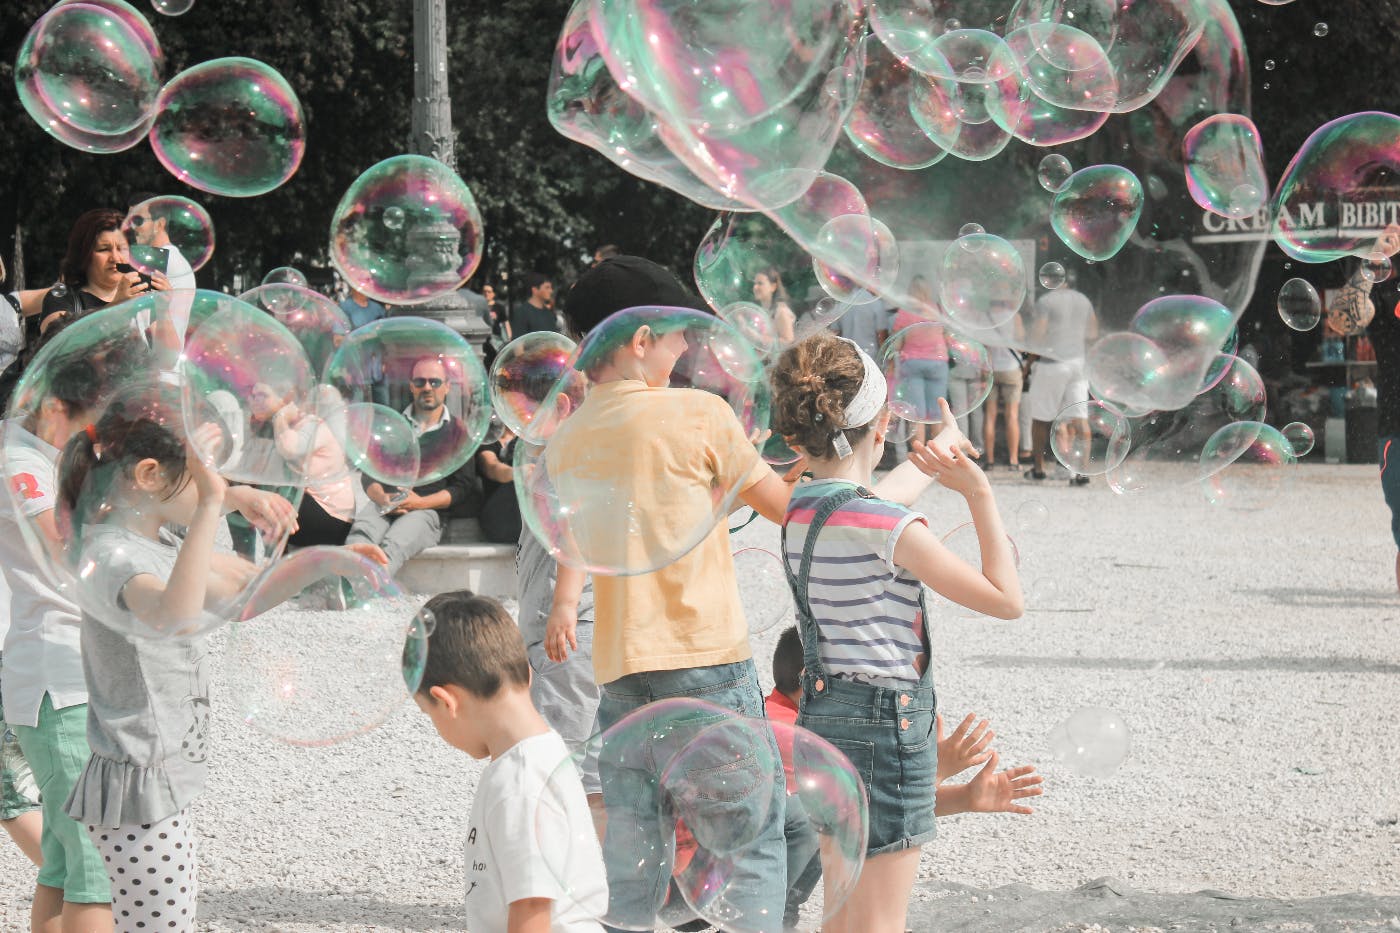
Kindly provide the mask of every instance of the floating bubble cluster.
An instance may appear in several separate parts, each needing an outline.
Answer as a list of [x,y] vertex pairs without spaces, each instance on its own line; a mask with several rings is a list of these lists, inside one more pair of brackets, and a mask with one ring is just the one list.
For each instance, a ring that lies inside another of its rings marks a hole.
[[347,190],[334,212],[330,234],[332,262],[353,288],[376,300],[400,305],[421,303],[460,287],[475,270],[481,258],[483,245],[482,219],[471,191],[457,174],[440,161],[425,156],[405,155],[387,159],[366,170]]
[[181,72],[162,88],[156,103],[157,116],[150,134],[151,145],[159,161],[177,179],[203,191],[231,197],[253,197],[277,189],[297,171],[305,151],[305,127],[301,104],[287,81],[273,68],[252,59],[233,57],[207,61]]
[[1191,129],[1184,140],[1187,179],[1193,199],[1203,208],[1224,217],[1239,218],[1255,214],[1267,201],[1268,187],[1262,160],[1262,146],[1257,128],[1249,118],[1233,114],[1219,114],[1208,118]]
[[489,375],[490,397],[494,413],[508,429],[518,436],[524,435],[542,402],[550,396],[559,380],[567,374],[566,386],[554,396],[556,404],[567,404],[566,415],[582,403],[586,388],[584,376],[570,368],[570,361],[576,347],[573,341],[559,333],[540,331],[526,334],[513,340],[500,350],[493,361]]

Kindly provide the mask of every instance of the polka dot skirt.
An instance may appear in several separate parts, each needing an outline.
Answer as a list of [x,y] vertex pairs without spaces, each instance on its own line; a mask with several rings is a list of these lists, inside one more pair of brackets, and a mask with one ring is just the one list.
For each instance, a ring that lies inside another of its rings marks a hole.
[[125,825],[115,828],[87,826],[87,830],[104,861],[112,887],[112,907],[116,933],[193,931],[197,900],[197,871],[194,834],[187,810],[154,824]]

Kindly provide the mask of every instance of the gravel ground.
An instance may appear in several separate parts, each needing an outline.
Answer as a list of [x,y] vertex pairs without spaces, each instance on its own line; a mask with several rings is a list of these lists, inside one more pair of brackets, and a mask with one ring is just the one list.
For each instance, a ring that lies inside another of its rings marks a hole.
[[[1400,806],[1395,708],[1400,702],[1400,609],[1391,573],[1393,548],[1373,466],[1308,466],[1266,512],[1234,512],[1210,507],[1196,489],[1175,487],[1128,499],[1110,493],[1101,481],[1083,490],[1053,480],[1036,486],[1002,470],[993,476],[1030,592],[1026,618],[1010,623],[975,618],[942,603],[931,620],[940,708],[952,722],[971,710],[991,718],[1004,764],[1035,762],[1047,781],[1033,817],[965,815],[940,822],[940,839],[925,849],[910,924],[917,929],[1057,930],[1132,929],[1363,929],[1400,927]],[[200,930],[461,930],[462,835],[479,766],[439,741],[425,718],[407,704],[379,730],[333,747],[309,749],[281,745],[246,728],[215,692],[215,770],[194,811],[201,842]],[[1088,704],[1115,708],[1132,729],[1132,754],[1112,778],[1090,780],[1055,766],[1044,738],[1057,721]],[[1290,926],[1251,921],[1248,909],[1213,913],[1200,901],[1165,897],[1204,889],[1281,900],[1357,895],[1310,903],[1354,907],[1352,920]],[[12,846],[0,846],[0,931],[23,928],[34,872]],[[936,530],[951,530],[967,518],[959,499],[936,488],[921,503]],[[1103,913],[1104,887],[1141,894],[1138,913]],[[738,534],[741,544],[776,547],[776,530],[758,526]],[[780,624],[754,640],[763,677]],[[1104,875],[1116,880],[1083,893],[1073,890]]]

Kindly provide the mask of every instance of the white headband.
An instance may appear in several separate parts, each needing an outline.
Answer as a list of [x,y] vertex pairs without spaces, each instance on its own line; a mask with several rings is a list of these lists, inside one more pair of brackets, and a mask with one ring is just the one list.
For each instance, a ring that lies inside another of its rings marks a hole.
[[[847,338],[840,338],[851,345],[856,351],[863,365],[864,373],[861,384],[855,396],[843,411],[841,429],[861,427],[873,421],[887,402],[887,382],[874,360],[853,341]],[[842,429],[833,436],[833,446],[839,458],[845,459],[853,455],[853,450]]]

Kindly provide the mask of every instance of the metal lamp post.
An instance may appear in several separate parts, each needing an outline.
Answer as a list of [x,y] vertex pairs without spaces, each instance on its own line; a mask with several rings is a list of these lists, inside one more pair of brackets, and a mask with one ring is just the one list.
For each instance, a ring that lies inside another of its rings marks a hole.
[[[456,171],[455,140],[452,129],[447,64],[447,41],[446,0],[414,0],[414,95],[411,125],[410,151],[434,158]],[[490,331],[479,310],[460,291],[454,290],[423,304],[406,307],[399,313],[438,320],[463,335],[479,352]]]

